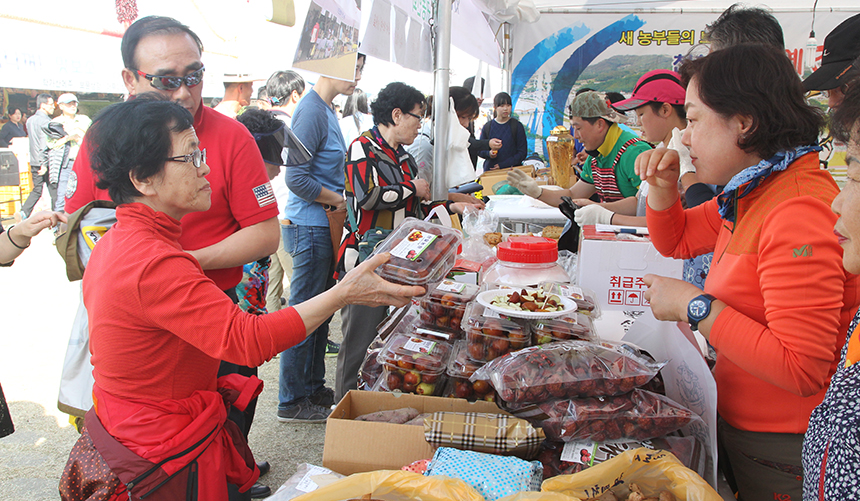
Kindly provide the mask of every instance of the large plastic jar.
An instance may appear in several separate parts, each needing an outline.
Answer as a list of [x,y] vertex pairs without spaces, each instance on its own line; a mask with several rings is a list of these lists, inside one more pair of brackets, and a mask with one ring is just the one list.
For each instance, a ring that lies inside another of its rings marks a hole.
[[558,256],[558,245],[556,240],[533,236],[511,237],[497,246],[497,261],[488,269],[483,278],[483,283],[492,285],[522,287],[534,287],[542,282],[547,281],[566,283],[570,282],[570,278],[565,270],[557,264]]

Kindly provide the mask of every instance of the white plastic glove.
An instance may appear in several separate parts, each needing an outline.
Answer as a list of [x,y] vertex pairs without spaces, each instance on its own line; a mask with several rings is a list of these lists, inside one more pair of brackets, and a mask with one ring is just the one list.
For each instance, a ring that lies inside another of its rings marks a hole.
[[682,142],[683,131],[681,131],[677,128],[674,128],[672,132],[672,138],[667,146],[670,149],[672,149],[678,152],[680,159],[680,171],[679,178],[685,174],[691,172],[695,173],[696,170],[692,163],[689,150]]
[[507,174],[507,182],[511,185],[520,190],[524,194],[535,198],[539,198],[542,192],[542,188],[538,186],[536,180],[528,175],[524,172],[518,169],[514,169]]
[[581,226],[588,225],[603,224],[610,225],[613,214],[615,213],[598,204],[590,204],[575,211],[574,218],[575,222]]

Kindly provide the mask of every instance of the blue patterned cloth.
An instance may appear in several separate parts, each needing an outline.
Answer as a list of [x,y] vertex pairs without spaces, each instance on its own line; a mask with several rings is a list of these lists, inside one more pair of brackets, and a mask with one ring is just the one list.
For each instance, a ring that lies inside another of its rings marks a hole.
[[750,193],[765,179],[775,172],[783,171],[798,158],[808,153],[821,151],[821,147],[817,145],[808,145],[793,149],[779,152],[770,159],[764,160],[753,166],[746,168],[734,176],[718,196],[719,212],[722,218],[735,223],[735,206],[737,201]]
[[543,465],[538,461],[527,461],[511,456],[501,456],[445,447],[439,447],[436,452],[425,475],[442,475],[460,479],[473,487],[488,501],[493,501],[509,495],[524,491],[540,491],[543,472]]
[[[860,424],[860,362],[845,368],[848,341],[856,329],[860,316],[859,312],[854,318],[849,328],[836,373],[832,377],[824,401],[811,413],[809,426],[804,439],[802,458],[804,471],[803,480],[803,499],[807,501],[820,500],[860,500]],[[818,496],[823,490],[823,498]]]

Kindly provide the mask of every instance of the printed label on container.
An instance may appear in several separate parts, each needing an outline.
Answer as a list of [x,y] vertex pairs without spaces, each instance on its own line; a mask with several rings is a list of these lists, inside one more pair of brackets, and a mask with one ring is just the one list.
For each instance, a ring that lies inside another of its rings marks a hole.
[[561,288],[563,295],[570,298],[584,300],[584,295],[583,291],[580,287],[572,286],[566,286],[562,285]]
[[308,493],[313,491],[320,487],[309,477],[326,474],[330,474],[333,472],[326,468],[310,465],[308,471],[301,479],[296,486],[296,489],[302,492]]
[[627,451],[642,447],[656,449],[650,440],[639,442],[618,440],[618,441],[595,442],[593,441],[573,441],[565,443],[560,459],[563,461],[577,463],[590,466],[604,462]]
[[444,339],[445,340],[450,340],[451,334],[443,332],[428,329],[418,328],[414,331],[418,334],[426,335]]
[[418,353],[429,354],[433,352],[437,343],[436,342],[413,337],[411,338],[403,345],[404,349],[410,351]]
[[459,294],[463,293],[466,287],[466,283],[461,283],[446,279],[436,288],[445,292],[453,292]]
[[421,232],[420,230],[412,230],[405,238],[390,251],[391,255],[405,259],[415,261],[433,242],[439,236],[433,234]]

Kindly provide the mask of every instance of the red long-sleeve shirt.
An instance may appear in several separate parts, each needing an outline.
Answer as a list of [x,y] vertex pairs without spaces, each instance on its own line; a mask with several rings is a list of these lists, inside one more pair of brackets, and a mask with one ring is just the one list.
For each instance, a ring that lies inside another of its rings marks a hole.
[[129,204],[117,208],[117,222],[94,249],[83,279],[84,302],[87,307],[94,378],[98,387],[118,397],[158,401],[188,398],[195,390],[216,391],[216,374],[221,360],[247,366],[257,366],[305,338],[304,323],[294,308],[288,308],[268,315],[256,316],[241,311],[202,270],[196,260],[181,249],[178,240],[181,232],[179,222],[142,204]]
[[728,305],[715,320],[709,338],[718,353],[714,374],[718,386],[718,412],[730,424],[739,429],[762,432],[805,433],[811,411],[822,401],[837,364],[848,327],[860,300],[860,281],[842,268],[842,251],[832,230],[836,219],[829,206],[839,190],[828,173],[819,169],[817,155],[811,153],[798,159],[783,172],[773,174],[749,195],[738,201],[736,225],[719,217],[716,199],[684,211],[679,202],[665,211],[647,210],[647,221],[654,245],[665,257],[686,258],[713,251],[714,256],[704,290]]

